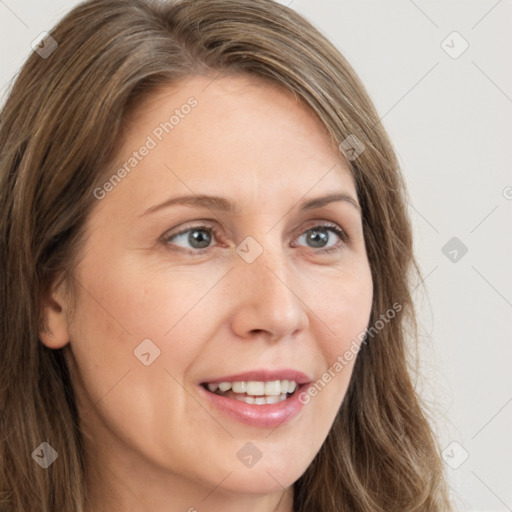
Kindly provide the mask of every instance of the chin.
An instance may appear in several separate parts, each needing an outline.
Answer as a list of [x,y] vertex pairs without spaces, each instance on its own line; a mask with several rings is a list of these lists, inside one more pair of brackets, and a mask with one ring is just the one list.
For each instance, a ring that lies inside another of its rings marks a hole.
[[254,467],[250,469],[235,469],[222,483],[222,489],[236,493],[256,495],[268,495],[274,493],[278,493],[291,486],[301,475],[306,468],[297,469],[296,471],[292,471],[288,468],[284,468],[266,467],[263,466],[259,467]]

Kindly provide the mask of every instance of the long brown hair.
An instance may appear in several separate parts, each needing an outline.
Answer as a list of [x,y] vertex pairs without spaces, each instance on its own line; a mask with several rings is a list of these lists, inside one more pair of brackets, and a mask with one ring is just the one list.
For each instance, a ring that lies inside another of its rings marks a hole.
[[[96,199],[93,192],[103,178],[120,143],[124,120],[130,109],[161,85],[172,84],[194,74],[245,73],[283,86],[315,111],[336,147],[350,136],[364,145],[364,152],[349,161],[362,210],[365,241],[375,287],[370,326],[374,326],[393,304],[399,304],[393,318],[366,339],[357,358],[348,390],[328,437],[313,462],[294,485],[294,511],[299,512],[447,511],[450,507],[439,448],[424,407],[411,383],[412,356],[417,331],[410,289],[411,277],[420,275],[412,251],[412,234],[406,206],[406,191],[396,156],[363,84],[338,50],[298,13],[272,0],[185,0],[177,2],[134,0],[89,0],[75,7],[50,33],[59,46],[48,56],[31,53],[12,86],[0,117],[0,354],[0,509],[4,512],[83,512],[87,493],[79,419],[63,351],[47,349],[38,338],[44,326],[40,305],[57,281],[73,274],[84,239],[84,223]],[[42,441],[58,448],[59,462],[42,471],[30,455]]]

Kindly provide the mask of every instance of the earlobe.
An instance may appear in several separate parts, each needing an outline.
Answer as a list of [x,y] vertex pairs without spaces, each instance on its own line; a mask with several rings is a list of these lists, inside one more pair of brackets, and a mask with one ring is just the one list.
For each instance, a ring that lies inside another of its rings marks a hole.
[[39,336],[42,343],[49,348],[54,349],[62,348],[69,343],[68,323],[64,303],[59,296],[50,295],[44,300],[43,309],[43,320],[44,324],[39,332]]

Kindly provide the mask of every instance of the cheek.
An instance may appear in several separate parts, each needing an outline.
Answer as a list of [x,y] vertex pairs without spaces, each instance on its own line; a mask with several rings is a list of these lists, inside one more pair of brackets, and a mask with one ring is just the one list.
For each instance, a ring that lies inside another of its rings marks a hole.
[[185,409],[178,383],[184,381],[187,370],[200,355],[204,343],[212,336],[205,329],[215,329],[215,303],[205,299],[205,293],[219,280],[223,273],[216,275],[215,270],[200,276],[192,271],[163,271],[158,275],[141,266],[115,265],[103,263],[98,259],[83,267],[78,277],[82,285],[77,312],[70,329],[71,348],[79,370],[86,396],[86,408],[100,401],[107,415],[115,414],[122,403],[125,411],[132,410],[140,420],[153,417],[160,403],[168,403],[172,396],[173,409]]
[[303,398],[303,403],[315,402],[321,405],[319,412],[328,418],[328,422],[332,421],[344,397],[349,384],[356,359],[370,319],[373,297],[373,284],[369,265],[362,264],[353,271],[339,272],[335,279],[320,281],[316,293],[310,296],[311,309],[315,313],[310,316],[317,318],[313,332],[316,333],[317,347],[321,352],[324,366],[315,384]]
[[153,457],[168,456],[168,452],[162,449],[168,439],[180,439],[182,443],[187,443],[182,433],[193,427],[186,422],[194,419],[196,426],[204,413],[196,402],[190,399],[181,386],[187,369],[200,352],[202,338],[195,335],[187,313],[200,299],[202,286],[183,277],[171,276],[167,279],[148,280],[142,271],[136,274],[112,268],[101,270],[93,265],[95,272],[83,272],[80,279],[86,289],[81,295],[70,333],[72,351],[80,379],[74,379],[82,415],[87,417],[86,428],[93,432],[102,432],[105,427],[128,446],[133,447],[141,453],[151,453]]
[[[140,369],[153,368],[156,366],[146,367],[144,362],[159,360],[162,349],[163,334],[171,328],[173,319],[169,312],[175,307],[179,311],[178,300],[175,304],[169,303],[169,293],[165,297],[160,288],[144,281],[143,276],[132,271],[125,266],[116,266],[106,259],[102,260],[90,260],[87,266],[82,267],[77,277],[82,286],[75,317],[71,323],[70,334],[70,344],[86,389],[92,401],[97,401],[111,389],[130,371],[130,379],[137,378]],[[146,372],[141,390],[146,386],[152,386],[156,371]],[[140,345],[145,350],[137,350]],[[124,385],[118,388],[124,389]]]
[[79,277],[88,291],[82,293],[80,307],[81,327],[114,351],[120,350],[124,353],[127,348],[131,351],[144,339],[158,340],[165,344],[171,339],[176,328],[183,324],[194,325],[190,319],[201,312],[201,302],[209,288],[220,278],[213,271],[207,274],[179,269],[172,270],[166,269],[158,273],[144,268],[113,266],[90,265]]
[[323,323],[325,327],[322,346],[327,360],[331,362],[348,349],[354,340],[359,343],[369,322],[373,298],[373,284],[369,265],[365,261],[341,271],[330,277],[326,276],[316,280],[317,286],[309,296],[312,311],[317,319]]

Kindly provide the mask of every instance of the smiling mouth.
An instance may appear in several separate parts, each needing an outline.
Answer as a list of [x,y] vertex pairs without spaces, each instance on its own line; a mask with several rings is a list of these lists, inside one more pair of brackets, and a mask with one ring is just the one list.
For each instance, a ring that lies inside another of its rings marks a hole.
[[273,381],[247,381],[230,382],[208,383],[202,383],[201,386],[211,393],[228,398],[234,399],[249,404],[260,405],[275,404],[283,401],[297,393],[300,386],[294,381],[290,380],[275,380]]

